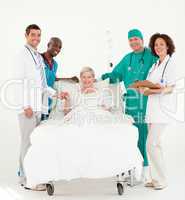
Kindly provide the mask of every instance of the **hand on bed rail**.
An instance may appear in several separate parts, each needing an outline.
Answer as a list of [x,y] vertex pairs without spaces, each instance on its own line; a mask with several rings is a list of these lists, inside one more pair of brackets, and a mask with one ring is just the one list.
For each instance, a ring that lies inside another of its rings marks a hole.
[[74,82],[79,83],[79,80],[77,76],[72,76],[74,77],[66,78],[56,78],[56,81],[65,80],[73,81]]

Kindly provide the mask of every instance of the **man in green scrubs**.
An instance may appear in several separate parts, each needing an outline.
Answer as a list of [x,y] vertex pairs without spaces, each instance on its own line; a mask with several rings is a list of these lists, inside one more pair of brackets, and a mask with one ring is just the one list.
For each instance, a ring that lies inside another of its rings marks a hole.
[[156,62],[157,58],[151,53],[150,49],[144,47],[143,36],[140,30],[136,29],[133,29],[128,32],[128,38],[130,47],[133,51],[124,56],[122,60],[117,64],[111,73],[107,73],[102,75],[103,80],[108,78],[110,79],[110,83],[114,83],[118,82],[123,81],[127,92],[125,96],[126,106],[125,110],[126,114],[131,115],[135,121],[134,125],[138,128],[139,134],[138,146],[143,157],[144,161],[143,166],[144,164],[144,173],[147,173],[148,169],[148,162],[146,150],[146,142],[148,130],[147,125],[144,120],[145,116],[147,101],[147,97],[137,92],[137,91],[128,87],[136,81],[141,80],[145,80],[152,65]]

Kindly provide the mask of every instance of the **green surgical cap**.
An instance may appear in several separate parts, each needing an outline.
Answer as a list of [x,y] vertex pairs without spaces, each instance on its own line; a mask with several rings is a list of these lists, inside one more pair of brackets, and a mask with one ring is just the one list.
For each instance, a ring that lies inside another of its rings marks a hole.
[[140,30],[136,29],[133,29],[129,31],[128,34],[128,39],[132,38],[133,37],[137,37],[141,39],[143,39],[143,36]]

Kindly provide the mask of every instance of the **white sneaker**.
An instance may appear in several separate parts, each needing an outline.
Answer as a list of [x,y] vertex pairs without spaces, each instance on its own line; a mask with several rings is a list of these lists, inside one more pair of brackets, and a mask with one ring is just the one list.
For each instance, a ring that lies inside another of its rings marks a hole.
[[154,183],[154,190],[161,190],[167,187],[167,184],[165,183]]
[[145,182],[144,186],[146,187],[150,187],[154,188],[155,186],[156,183],[157,185],[157,181],[153,180],[149,180]]
[[46,191],[46,185],[44,184],[40,184],[38,185],[34,186],[36,187],[30,188],[25,187],[25,189],[27,189],[35,191]]

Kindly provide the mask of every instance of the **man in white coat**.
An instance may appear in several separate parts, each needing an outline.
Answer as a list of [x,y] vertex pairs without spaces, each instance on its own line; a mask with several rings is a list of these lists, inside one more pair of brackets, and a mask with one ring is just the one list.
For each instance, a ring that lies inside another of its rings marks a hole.
[[[58,98],[63,99],[64,97],[64,93],[56,94],[56,91],[50,87],[47,86],[46,78],[44,68],[44,64],[42,56],[37,52],[37,46],[39,45],[41,38],[41,29],[35,24],[30,24],[26,29],[25,37],[26,39],[26,44],[22,50],[19,55],[18,64],[16,70],[17,77],[16,78],[20,80],[23,87],[23,91],[21,99],[22,99],[22,109],[19,115],[19,121],[21,136],[21,143],[19,165],[19,170],[18,174],[20,178],[20,184],[25,187],[26,181],[26,175],[24,172],[23,161],[28,149],[30,145],[30,135],[35,127],[40,123],[41,114],[48,114],[48,97]],[[45,190],[45,185],[40,185],[33,189],[38,190]]]

